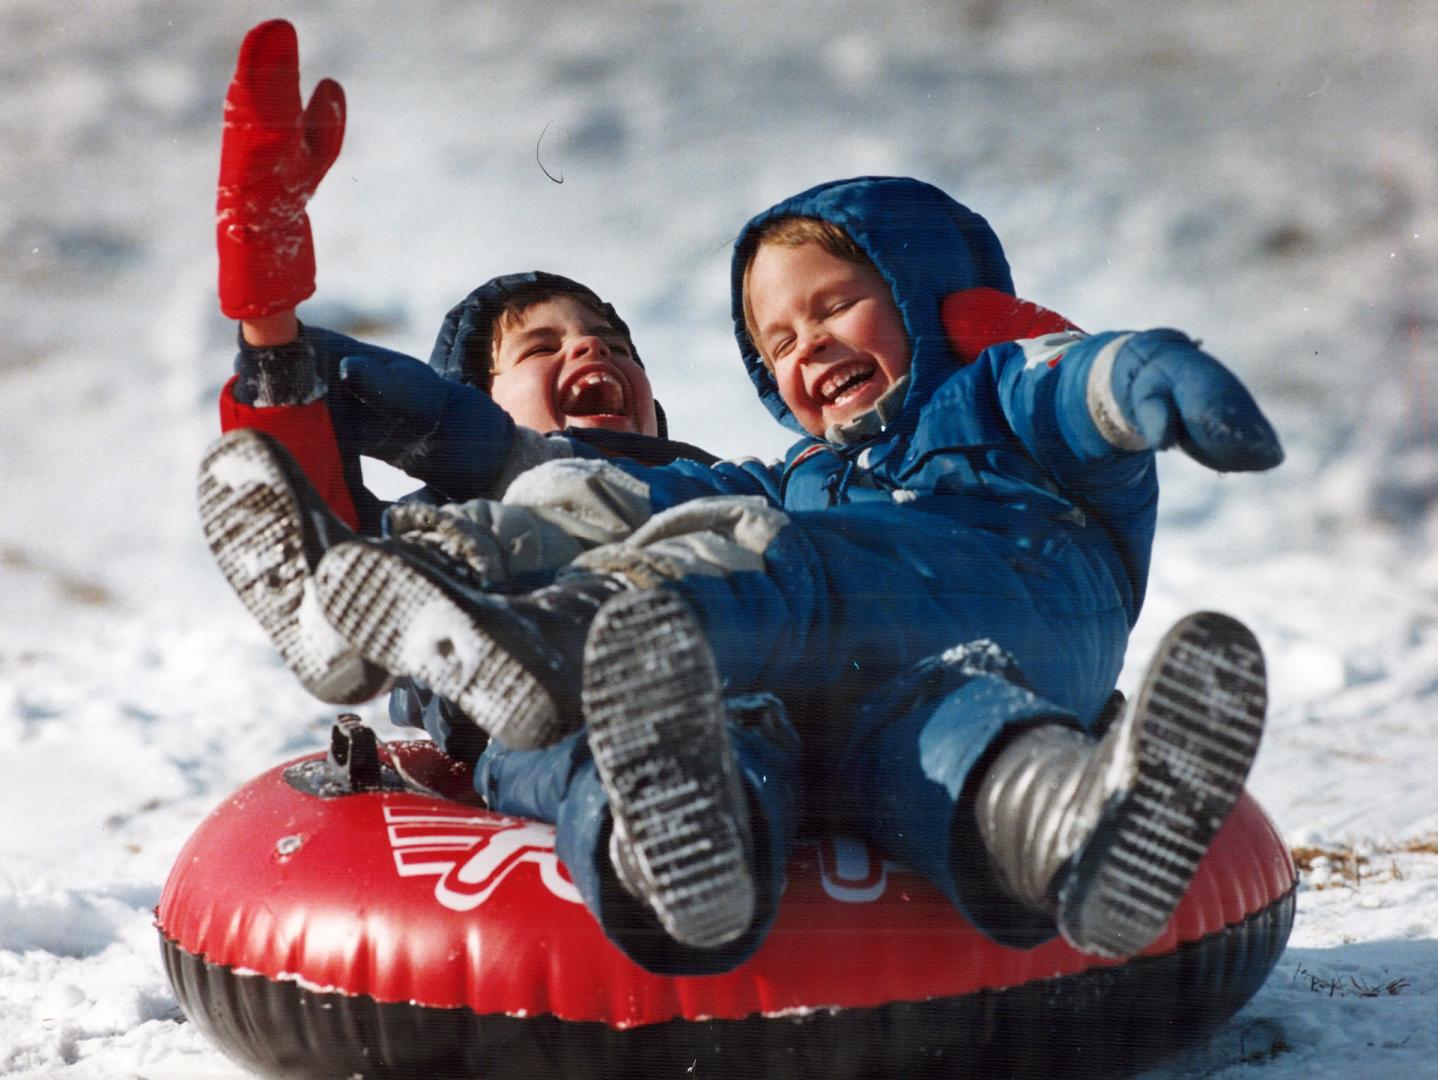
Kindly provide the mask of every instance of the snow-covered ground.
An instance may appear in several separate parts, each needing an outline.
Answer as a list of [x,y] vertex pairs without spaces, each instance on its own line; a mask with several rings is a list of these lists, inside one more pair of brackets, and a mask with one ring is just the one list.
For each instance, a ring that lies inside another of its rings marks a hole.
[[220,103],[245,28],[280,13],[299,25],[306,85],[333,74],[350,93],[348,145],[313,206],[321,290],[305,314],[422,355],[446,307],[487,275],[539,265],[594,282],[628,315],[677,435],[725,453],[775,453],[786,443],[741,379],[727,328],[727,241],[749,213],[823,178],[864,173],[910,173],[936,182],[989,217],[1007,246],[1020,290],[1094,329],[1172,324],[1198,334],[1257,391],[1286,441],[1288,463],[1268,476],[1214,477],[1179,456],[1164,460],[1165,501],[1150,595],[1126,681],[1173,617],[1200,605],[1230,610],[1254,625],[1271,657],[1273,713],[1252,786],[1308,865],[1291,946],[1263,991],[1208,1045],[1148,1075],[1155,1080],[1438,1075],[1438,509],[1438,321],[1438,9],[1427,0],[1204,0],[1189,4],[959,0],[923,6],[849,0],[813,13],[780,0],[700,5],[667,0],[392,4],[371,0],[197,5],[154,0],[4,0],[0,27],[0,741],[0,1076],[229,1079],[243,1075],[182,1020],[159,965],[150,912],[180,844],[222,796],[275,761],[317,747],[333,714],[295,686],[210,564],[193,513],[193,466],[216,428],[214,396],[229,368],[229,327],[215,309],[211,213]]

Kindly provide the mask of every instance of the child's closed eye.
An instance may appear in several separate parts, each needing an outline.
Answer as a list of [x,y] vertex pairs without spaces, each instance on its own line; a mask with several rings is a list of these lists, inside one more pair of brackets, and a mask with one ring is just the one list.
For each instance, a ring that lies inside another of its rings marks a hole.
[[553,355],[558,349],[557,343],[543,340],[527,343],[521,348],[511,351],[505,349],[490,367],[491,376],[499,375],[516,368],[528,360],[548,355]]
[[515,357],[513,363],[518,364],[529,359],[541,356],[550,355],[558,351],[559,345],[557,341],[545,340],[540,340],[529,344],[522,348]]

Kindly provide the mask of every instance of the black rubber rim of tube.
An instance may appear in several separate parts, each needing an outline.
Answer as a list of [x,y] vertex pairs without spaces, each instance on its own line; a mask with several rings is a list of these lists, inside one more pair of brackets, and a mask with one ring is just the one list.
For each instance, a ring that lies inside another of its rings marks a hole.
[[1267,907],[1232,926],[1162,955],[1007,989],[865,1008],[818,1009],[797,1015],[699,1021],[681,1019],[622,1030],[597,1022],[562,1021],[552,1016],[517,1017],[376,1001],[368,996],[319,991],[208,963],[161,934],[164,964],[184,1012],[231,1058],[265,1075],[290,1078],[432,1078],[649,1080],[659,1076],[820,1078],[831,1080],[874,1078],[1091,1078],[1128,1076],[1206,1038],[1255,994],[1279,960],[1292,926],[1296,896],[1291,890]]

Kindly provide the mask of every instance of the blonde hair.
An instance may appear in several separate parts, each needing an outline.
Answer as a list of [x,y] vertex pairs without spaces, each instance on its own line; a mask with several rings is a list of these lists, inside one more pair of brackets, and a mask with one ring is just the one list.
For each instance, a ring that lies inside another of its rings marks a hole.
[[873,263],[848,233],[841,227],[829,221],[805,216],[784,216],[767,222],[756,229],[742,278],[742,302],[746,333],[767,367],[772,370],[773,363],[760,346],[750,293],[750,278],[753,265],[759,251],[765,244],[794,249],[812,243],[839,259],[873,269]]

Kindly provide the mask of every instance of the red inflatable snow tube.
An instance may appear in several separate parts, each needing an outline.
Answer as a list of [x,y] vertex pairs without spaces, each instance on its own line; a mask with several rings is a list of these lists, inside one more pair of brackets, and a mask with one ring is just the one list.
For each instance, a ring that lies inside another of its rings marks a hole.
[[447,759],[423,742],[380,748],[376,784],[332,783],[335,752],[278,767],[239,790],[203,822],[180,855],[156,911],[165,965],[184,1011],[231,1057],[262,1074],[291,1077],[651,1078],[656,1077],[1106,1077],[1130,1074],[1208,1036],[1259,989],[1285,946],[1294,913],[1295,872],[1286,846],[1259,806],[1245,795],[1221,831],[1166,932],[1144,955],[1119,964],[1077,953],[1059,940],[1026,952],[998,947],[978,933],[924,880],[853,841],[827,841],[799,849],[774,930],[756,956],[732,974],[667,978],[642,971],[607,942],[555,857],[552,828],[405,788],[389,765],[443,790]]

